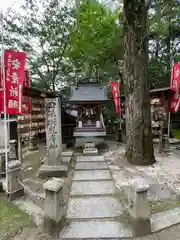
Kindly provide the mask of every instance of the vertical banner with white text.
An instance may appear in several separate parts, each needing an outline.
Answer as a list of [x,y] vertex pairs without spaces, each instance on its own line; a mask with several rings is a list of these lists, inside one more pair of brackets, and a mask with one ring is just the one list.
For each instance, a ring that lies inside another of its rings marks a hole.
[[169,107],[169,111],[173,113],[179,112],[178,111],[180,108],[180,63],[175,63],[177,64],[173,64],[172,68],[171,79],[171,84],[170,88],[173,92],[170,96]]
[[118,115],[120,115],[120,95],[119,86],[118,82],[114,81],[112,81],[111,80],[110,85],[112,89],[112,93],[115,105],[116,113]]
[[[24,52],[19,52],[11,50],[5,50],[4,53],[4,62],[5,78],[6,100],[6,114],[12,114],[16,115],[18,114],[22,114],[22,92],[24,80],[25,63],[26,59],[26,53]],[[1,101],[1,111],[3,112],[4,110],[4,106]],[[4,100],[3,96],[1,96],[1,100],[3,98],[3,102],[5,101]],[[2,80],[1,83],[2,85]]]

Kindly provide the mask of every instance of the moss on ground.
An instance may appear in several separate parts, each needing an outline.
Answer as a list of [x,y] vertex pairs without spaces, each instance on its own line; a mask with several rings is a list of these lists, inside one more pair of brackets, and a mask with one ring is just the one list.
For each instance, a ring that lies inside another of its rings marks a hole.
[[172,132],[174,137],[178,139],[180,139],[180,129],[173,129]]
[[165,201],[150,201],[149,203],[151,214],[155,214],[156,213],[165,211],[178,207],[180,207],[180,201],[176,200],[167,200]]
[[83,147],[76,147],[73,149],[73,153],[83,153]]
[[20,233],[22,229],[28,226],[33,226],[33,223],[29,215],[18,208],[18,207],[11,203],[7,202],[7,201],[1,194],[0,199],[0,240],[6,240],[10,239],[16,235],[16,234]]

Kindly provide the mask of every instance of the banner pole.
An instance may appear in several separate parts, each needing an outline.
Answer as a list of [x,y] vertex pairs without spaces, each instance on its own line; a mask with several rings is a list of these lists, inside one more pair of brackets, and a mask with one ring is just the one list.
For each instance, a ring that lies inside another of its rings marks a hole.
[[[5,168],[6,174],[6,194],[8,194],[8,177],[7,173],[8,163],[8,145],[7,141],[8,136],[7,125],[7,121],[6,104],[6,89],[5,78],[5,74],[4,57],[4,42],[3,29],[2,27],[1,38],[1,68],[2,76],[3,90],[3,94],[4,110],[3,108],[4,112],[4,130],[5,140],[4,138],[5,142],[5,166],[6,170]],[[3,23],[2,21],[2,25],[3,27]]]
[[[168,119],[168,139],[170,136],[170,132],[171,118],[171,113],[169,110]],[[172,77],[173,72],[174,60],[173,60],[171,64],[171,87],[172,85],[172,81],[173,75]]]

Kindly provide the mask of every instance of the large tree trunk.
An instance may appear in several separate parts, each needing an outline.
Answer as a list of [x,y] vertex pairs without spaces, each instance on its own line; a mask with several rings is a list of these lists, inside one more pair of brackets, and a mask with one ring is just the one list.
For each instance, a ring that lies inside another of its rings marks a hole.
[[126,108],[126,154],[127,160],[133,164],[142,165],[147,165],[151,164],[155,162],[154,152],[152,140],[151,120],[150,107],[150,102],[148,93],[147,82],[147,74],[148,52],[147,25],[147,8],[145,0],[124,0],[124,80],[125,86]]

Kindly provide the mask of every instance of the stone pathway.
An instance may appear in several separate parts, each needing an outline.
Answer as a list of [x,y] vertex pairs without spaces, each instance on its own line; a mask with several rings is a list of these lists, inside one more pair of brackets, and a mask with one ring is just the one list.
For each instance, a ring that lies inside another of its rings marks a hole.
[[132,231],[130,226],[126,222],[123,217],[123,208],[117,196],[116,188],[113,181],[107,164],[103,156],[78,156],[77,159],[71,188],[70,197],[67,214],[67,221],[68,223],[63,230],[60,235],[60,239],[105,239],[103,238],[109,239],[116,238],[120,239],[130,237],[132,236]]

